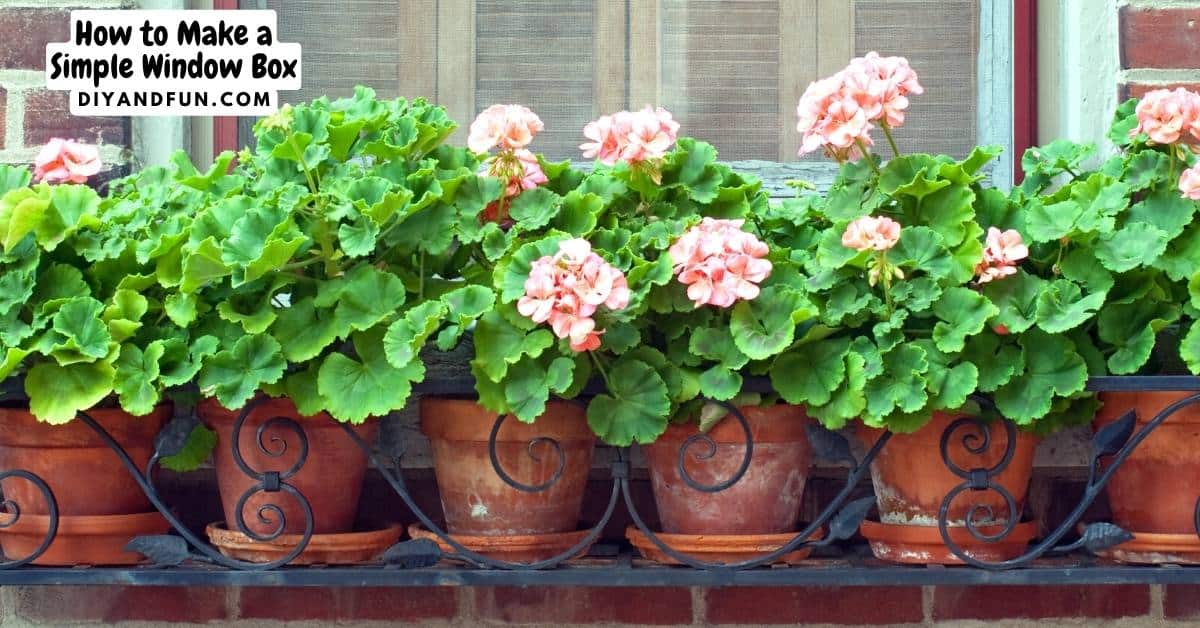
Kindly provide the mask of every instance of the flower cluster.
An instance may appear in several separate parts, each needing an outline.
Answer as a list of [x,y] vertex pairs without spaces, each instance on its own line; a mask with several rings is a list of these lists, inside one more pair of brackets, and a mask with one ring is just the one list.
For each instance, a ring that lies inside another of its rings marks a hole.
[[1013,229],[1002,231],[994,227],[989,227],[982,261],[977,265],[976,272],[978,278],[977,282],[981,284],[1005,277],[1016,273],[1016,265],[1021,261],[1027,258],[1029,252],[1019,232]]
[[502,221],[508,218],[506,208],[507,202],[522,192],[548,182],[536,155],[526,148],[535,135],[545,127],[539,117],[528,108],[520,105],[492,105],[479,114],[470,126],[468,142],[470,149],[476,152],[486,152],[495,147],[500,147],[499,153],[488,160],[486,174],[500,179],[506,186],[501,200],[490,203],[485,209],[482,217],[484,221]]
[[770,275],[773,266],[769,260],[764,259],[768,252],[768,246],[752,234],[741,230],[744,220],[722,220],[706,217],[700,223],[683,234],[668,250],[680,282],[688,286],[687,294],[697,307],[707,304],[719,307],[730,307],[738,300],[753,300],[760,292],[758,285]]
[[811,83],[801,98],[797,107],[798,122],[797,129],[802,135],[801,156],[821,148],[829,155],[841,161],[861,158],[863,150],[873,145],[870,132],[878,122],[886,132],[903,124],[909,103],[908,95],[924,93],[916,74],[904,57],[882,57],[871,51],[866,56],[854,59],[847,67],[830,77]]
[[632,164],[647,161],[653,161],[663,157],[676,141],[679,125],[668,110],[659,107],[655,110],[648,105],[644,109],[635,112],[623,111],[604,116],[584,126],[584,135],[591,141],[580,145],[584,158],[596,158],[604,164],[610,166],[621,160]]
[[549,322],[555,334],[560,338],[569,339],[573,351],[590,351],[599,348],[601,330],[597,330],[593,316],[598,306],[603,305],[612,311],[623,309],[629,304],[630,292],[625,275],[593,252],[587,240],[576,238],[559,243],[559,252],[552,256],[544,256],[533,262],[529,276],[525,283],[525,295],[518,300],[517,308],[520,313],[538,323]]
[[1184,170],[1178,184],[1181,194],[1188,199],[1200,201],[1200,165]]
[[899,240],[901,227],[899,223],[887,217],[864,216],[850,223],[842,235],[842,245],[860,251],[872,250],[879,251],[885,251],[892,248]]
[[1173,90],[1161,89],[1148,92],[1140,101],[1136,108],[1138,124],[1130,133],[1131,138],[1141,133],[1146,133],[1152,142],[1165,145],[1179,142],[1200,143],[1200,95],[1182,88]]
[[869,285],[874,286],[883,278],[885,289],[890,287],[892,278],[903,279],[903,270],[887,261],[886,252],[895,246],[900,237],[901,224],[887,217],[863,216],[848,224],[842,236],[842,246],[859,251],[875,251],[876,255],[867,262]]
[[502,105],[497,104],[489,107],[480,113],[469,127],[468,145],[471,150],[480,153],[487,152],[498,145],[502,151],[511,151],[524,148],[530,144],[534,136],[545,127],[538,116],[525,106],[519,105]]
[[53,138],[40,150],[35,159],[34,180],[50,183],[85,183],[89,177],[96,175],[102,167],[97,146],[57,138]]

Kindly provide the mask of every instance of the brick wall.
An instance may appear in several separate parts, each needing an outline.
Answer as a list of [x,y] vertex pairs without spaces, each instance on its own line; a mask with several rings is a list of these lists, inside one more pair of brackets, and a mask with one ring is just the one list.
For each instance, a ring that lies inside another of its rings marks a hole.
[[1119,29],[1122,74],[1121,99],[1139,96],[1152,89],[1181,86],[1200,91],[1200,1],[1148,1],[1136,2],[1120,8]]
[[130,118],[98,117],[74,117],[69,114],[67,92],[52,92],[44,89],[45,47],[47,42],[67,41],[69,36],[69,14],[71,8],[115,8],[129,3],[122,0],[0,0],[0,163],[31,164],[39,147],[54,136],[101,144],[101,156],[107,168],[98,181],[123,172],[128,159],[127,150],[131,140]]

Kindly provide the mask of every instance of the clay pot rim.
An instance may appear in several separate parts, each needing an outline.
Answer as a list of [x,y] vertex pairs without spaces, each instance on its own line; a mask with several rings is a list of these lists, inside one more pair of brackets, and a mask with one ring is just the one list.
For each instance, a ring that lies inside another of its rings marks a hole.
[[[868,541],[875,541],[945,547],[938,526],[912,525],[865,520],[861,525],[860,532]],[[1009,535],[1001,540],[990,543],[975,538],[965,526],[949,526],[949,535],[953,541],[965,547],[981,545],[991,547],[999,547],[1017,545],[1024,546],[1037,535],[1038,521],[1026,521],[1017,524]],[[1003,529],[1005,524],[994,524],[977,527],[978,531],[984,534],[998,533]]]
[[[574,546],[592,531],[586,528],[581,530],[565,532],[530,535],[477,535],[447,534],[454,540],[472,550],[483,552],[499,552],[511,553],[556,547],[560,547],[564,550]],[[411,539],[430,539],[444,547],[444,542],[419,522],[409,524],[407,531]],[[583,553],[589,548],[584,548]]]
[[[272,397],[259,393],[240,408],[233,410],[226,408],[214,397],[204,397],[196,404],[196,413],[202,422],[234,422],[241,413],[248,405],[257,401],[259,405],[253,410],[251,414],[261,414],[273,405],[284,405],[286,409],[280,411],[280,415],[289,418],[316,423],[328,421],[336,425],[341,423],[325,412],[309,416],[301,415],[292,400],[286,397]],[[364,422],[353,426],[363,425],[368,422],[376,420],[376,417],[368,417]]]
[[[726,551],[744,551],[772,547],[777,548],[794,539],[802,530],[792,532],[782,533],[725,535],[717,534],[686,534],[655,532],[655,536],[678,551],[683,551],[689,548],[697,548],[703,551],[712,551],[717,548]],[[626,537],[636,547],[643,545],[654,545],[650,538],[636,526],[631,524],[626,529]],[[824,537],[824,530],[818,529],[806,538],[806,540],[818,540]]]
[[[28,405],[16,407],[0,407],[0,446],[15,448],[56,449],[110,449],[94,431],[76,418],[60,424],[53,424],[40,420],[32,414]],[[113,437],[119,440],[128,438],[147,437],[153,439],[174,413],[174,403],[164,400],[146,415],[136,416],[118,407],[94,407],[84,411]],[[5,419],[15,418],[19,421],[47,428],[49,433],[32,434],[13,427],[3,427]],[[54,442],[63,439],[88,440],[87,444],[76,442]],[[7,438],[15,431],[17,438]]]
[[[754,443],[768,443],[808,441],[808,426],[815,424],[815,420],[808,416],[803,406],[779,402],[763,406],[737,406],[749,425]],[[715,442],[722,444],[744,444],[746,439],[741,423],[728,414],[705,433]],[[678,445],[693,435],[700,433],[696,420],[689,419],[685,422],[669,424],[666,429],[651,445],[658,443]],[[780,415],[796,413],[795,417]]]
[[[114,515],[59,515],[57,535],[84,536],[108,536],[139,530],[162,529],[167,523],[164,517],[157,511],[143,513]],[[48,528],[50,519],[48,515],[21,513],[20,517],[10,525],[0,529],[0,534],[23,534],[30,533],[43,534]]]
[[[310,539],[305,551],[353,550],[378,544],[383,540],[388,540],[387,545],[396,542],[403,534],[403,527],[398,523],[386,523],[372,529],[341,533],[313,534]],[[215,521],[205,526],[206,533],[213,544],[221,548],[245,549],[262,551],[272,546],[288,551],[301,541],[303,534],[284,534],[267,541],[256,541],[240,531],[230,530],[224,521]]]
[[[481,406],[477,397],[449,396],[422,396],[419,402],[419,429],[427,438],[459,442],[487,442],[497,415]],[[561,399],[549,399],[546,412],[531,423],[524,423],[511,416],[504,421],[497,436],[497,442],[510,442],[525,443],[535,438],[548,437],[560,442],[595,442],[597,438],[588,425],[585,409],[577,403]],[[434,416],[438,407],[451,409],[453,416]]]

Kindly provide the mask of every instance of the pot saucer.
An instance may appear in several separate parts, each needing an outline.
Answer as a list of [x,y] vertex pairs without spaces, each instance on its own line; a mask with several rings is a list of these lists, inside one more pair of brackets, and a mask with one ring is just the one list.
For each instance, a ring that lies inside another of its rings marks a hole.
[[[887,524],[874,521],[864,521],[859,531],[868,540],[873,553],[879,559],[894,563],[960,565],[965,564],[944,544],[938,526]],[[951,539],[971,557],[981,561],[994,562],[1006,560],[1020,556],[1037,533],[1037,522],[1030,521],[1018,524],[1008,536],[998,542],[990,543],[977,539],[964,527],[950,527],[949,532]],[[1003,529],[1002,524],[978,527],[980,534],[999,534]]]
[[[491,558],[504,561],[529,563],[548,559],[567,551],[583,540],[592,530],[586,529],[572,532],[529,535],[469,535],[449,534],[451,538],[468,549]],[[408,528],[409,536],[414,539],[427,539],[436,542],[443,552],[452,553],[457,551],[419,523],[413,523]],[[576,554],[576,558],[587,554],[591,546],[589,545]]]
[[1133,539],[1117,546],[1095,552],[1097,556],[1131,564],[1159,564],[1200,565],[1200,537],[1195,534],[1133,533]]
[[[59,516],[56,536],[44,554],[33,561],[33,565],[64,566],[87,565],[134,565],[142,562],[146,559],[140,553],[124,551],[126,544],[135,536],[163,534],[169,530],[169,523],[156,511],[145,513],[117,515]],[[6,557],[16,560],[30,555],[42,544],[49,525],[49,516],[22,513],[11,525],[0,529],[0,544]]]
[[[701,561],[713,563],[736,563],[757,558],[776,550],[794,539],[798,533],[790,533],[753,535],[681,534],[655,533],[658,538],[676,552],[690,556]],[[668,555],[637,527],[631,525],[626,530],[626,537],[643,557],[659,563],[677,565],[681,563]],[[799,564],[811,554],[812,548],[803,548],[786,554],[776,559],[775,564]],[[813,538],[820,539],[823,533],[818,530]]]
[[[332,534],[314,534],[303,551],[288,564],[295,565],[328,564],[356,564],[370,562],[399,540],[403,530],[399,524],[389,524],[382,527],[364,531]],[[241,532],[229,530],[224,522],[215,522],[207,525],[206,532],[211,542],[225,555],[235,559],[259,563],[270,562],[282,558],[292,551],[302,538],[301,534],[283,534],[276,538],[265,542],[256,541]]]

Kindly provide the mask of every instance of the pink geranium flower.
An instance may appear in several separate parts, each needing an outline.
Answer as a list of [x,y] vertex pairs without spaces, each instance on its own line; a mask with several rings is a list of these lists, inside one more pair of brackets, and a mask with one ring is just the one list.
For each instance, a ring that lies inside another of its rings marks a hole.
[[765,259],[769,247],[753,235],[742,230],[743,220],[720,220],[706,217],[700,223],[683,234],[670,248],[668,252],[680,282],[688,286],[687,295],[699,307],[706,304],[721,307],[730,307],[738,300],[752,300],[759,295],[759,284],[768,277],[772,269],[771,261]]
[[1136,108],[1138,124],[1130,133],[1131,138],[1141,133],[1146,133],[1152,142],[1159,144],[1172,144],[1180,141],[1191,142],[1200,142],[1200,95],[1180,87],[1174,90],[1162,89],[1147,92],[1139,102]]
[[850,223],[846,228],[842,236],[842,245],[860,251],[872,250],[879,251],[885,251],[894,247],[900,237],[901,225],[897,222],[887,217],[864,216]]
[[989,227],[982,259],[976,268],[977,283],[982,284],[1015,274],[1017,270],[1017,264],[1028,257],[1028,248],[1023,242],[1023,238],[1019,232],[1013,229],[1002,231],[995,227]]
[[597,159],[606,165],[612,165],[619,161],[625,161],[632,164],[656,160],[662,158],[676,141],[679,128],[671,113],[662,107],[654,108],[649,105],[637,112],[623,111],[604,116],[585,125],[584,134],[590,141],[579,145],[584,157]]
[[102,166],[97,146],[54,137],[40,150],[35,159],[34,180],[50,183],[84,183],[101,170]]
[[572,351],[589,351],[599,348],[602,330],[597,330],[593,316],[599,306],[603,305],[611,311],[621,310],[628,306],[631,295],[625,276],[592,251],[590,243],[585,240],[576,238],[559,242],[559,252],[552,256],[544,256],[534,262],[525,284],[526,294],[518,300],[517,309],[523,315],[538,323],[549,323],[556,336],[568,340]]
[[802,134],[801,156],[821,148],[829,155],[841,161],[862,158],[862,146],[872,146],[870,134],[875,122],[893,128],[903,125],[910,94],[920,94],[924,92],[915,73],[904,57],[882,57],[873,51],[865,56],[852,60],[847,67],[830,77],[811,83],[802,96],[797,107],[797,130]]
[[1193,200],[1200,200],[1200,165],[1184,170],[1179,181],[1179,189],[1184,197]]
[[489,107],[480,113],[469,127],[468,145],[471,150],[480,153],[487,152],[498,145],[502,150],[513,150],[525,148],[532,140],[534,136],[545,127],[538,116],[527,107],[520,105],[502,105],[496,104]]

